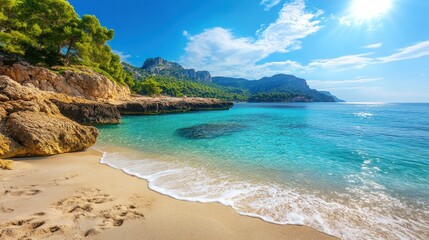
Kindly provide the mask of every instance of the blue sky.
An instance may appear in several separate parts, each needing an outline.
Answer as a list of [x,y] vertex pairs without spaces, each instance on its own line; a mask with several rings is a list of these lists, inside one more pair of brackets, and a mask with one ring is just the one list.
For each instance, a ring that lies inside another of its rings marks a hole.
[[429,13],[429,1],[425,0],[276,0],[218,0],[214,1],[188,0],[175,1],[171,0],[131,0],[127,1],[103,0],[82,1],[78,0],[69,0],[79,14],[95,14],[104,26],[115,30],[115,37],[109,44],[125,61],[140,67],[147,58],[160,56],[168,60],[178,62],[188,68],[210,71],[213,76],[243,77],[249,79],[255,79],[280,73],[292,74],[306,79],[311,87],[320,90],[328,90],[339,97],[349,101],[406,102],[429,102]]

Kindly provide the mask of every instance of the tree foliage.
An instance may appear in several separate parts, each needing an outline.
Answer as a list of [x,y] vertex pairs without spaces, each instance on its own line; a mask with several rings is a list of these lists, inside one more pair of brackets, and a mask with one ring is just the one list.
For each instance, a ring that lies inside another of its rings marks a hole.
[[162,91],[161,87],[160,89],[160,84],[152,77],[151,77],[142,82],[141,85],[141,92],[146,95],[153,96],[160,95]]
[[300,98],[301,101],[307,100],[312,100],[309,97],[302,94],[297,93],[279,92],[267,92],[263,93],[260,93],[251,95],[249,98],[249,102],[290,102],[295,100],[293,99]]
[[0,51],[9,54],[16,54],[22,56],[28,61],[34,64],[40,64],[49,66],[58,65],[80,64],[100,69],[106,72],[116,80],[121,83],[125,83],[133,87],[135,83],[132,77],[123,70],[119,56],[113,53],[107,42],[113,38],[114,34],[113,30],[108,29],[100,24],[99,20],[95,16],[89,15],[84,15],[80,18],[68,1],[64,0],[0,0]]
[[[149,80],[154,81],[158,84],[163,94],[170,96],[177,97],[181,97],[185,96],[190,97],[197,97],[216,98],[225,100],[236,101],[243,101],[247,100],[247,92],[239,89],[230,88],[224,87],[211,83],[200,82],[187,80],[180,80],[173,77],[151,76],[142,81],[142,85]],[[137,92],[141,92],[144,94],[146,94],[145,90],[139,91],[136,87]]]

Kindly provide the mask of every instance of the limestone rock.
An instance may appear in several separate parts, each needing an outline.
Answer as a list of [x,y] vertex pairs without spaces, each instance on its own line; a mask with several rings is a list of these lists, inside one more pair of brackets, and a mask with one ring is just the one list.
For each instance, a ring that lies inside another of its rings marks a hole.
[[6,155],[4,154],[7,152],[9,152],[10,146],[12,142],[11,141],[11,140],[2,134],[0,132],[0,156]]
[[59,109],[62,114],[67,117],[81,124],[86,125],[97,125],[116,124],[120,124],[121,120],[121,116],[119,112],[115,105],[93,102],[71,102],[69,103],[52,99],[51,100]]
[[212,80],[210,73],[207,71],[197,71],[196,74],[196,79],[198,79],[200,81],[207,82],[211,82]]
[[[150,58],[145,61],[141,69],[150,74],[159,75],[169,77],[174,77],[180,79],[188,79],[197,81],[210,82],[212,81],[211,74],[207,71],[196,71],[193,69],[187,69],[183,68],[180,64],[174,62],[170,62],[162,58],[158,57],[156,58]],[[132,67],[128,64],[125,69],[129,72],[132,71]]]
[[116,100],[125,100],[129,98],[130,94],[130,89],[125,85],[120,85],[112,81],[106,77],[90,69],[82,67],[76,67],[72,70],[66,70],[61,74],[55,73],[45,68],[33,66],[23,62],[18,62],[10,66],[6,65],[0,66],[0,75],[7,75],[12,79],[22,84],[31,84],[40,90],[66,94],[70,96],[76,96],[91,100],[101,101]]
[[23,86],[6,76],[0,76],[0,158],[16,157],[21,156],[41,156],[82,150],[87,148],[94,144],[98,135],[97,129],[92,127],[83,126],[63,116],[57,106],[41,94],[35,89],[29,87]]
[[122,115],[135,115],[158,114],[180,112],[194,111],[209,110],[226,110],[232,107],[234,105],[230,102],[226,102],[221,100],[216,99],[204,98],[184,98],[162,97],[155,98],[143,97],[134,97],[130,100],[122,103],[117,103],[117,107],[119,111]]

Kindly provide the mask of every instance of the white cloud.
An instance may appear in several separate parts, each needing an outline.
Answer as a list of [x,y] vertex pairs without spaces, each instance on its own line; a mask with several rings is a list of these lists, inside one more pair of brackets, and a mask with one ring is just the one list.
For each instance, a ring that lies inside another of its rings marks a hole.
[[341,25],[343,25],[348,26],[348,27],[352,25],[352,24],[351,20],[347,17],[339,17],[338,20]]
[[328,69],[349,68],[362,68],[369,64],[373,60],[369,57],[367,57],[373,53],[363,53],[365,54],[348,55],[330,59],[318,59],[311,61],[308,67],[313,68],[315,67]]
[[262,0],[260,3],[261,6],[262,4],[265,8],[264,9],[265,11],[269,11],[272,7],[276,6],[282,1],[280,0]]
[[132,57],[131,55],[123,53],[122,51],[112,50],[113,53],[116,54],[120,57],[121,61],[122,62],[126,62],[128,59]]
[[194,36],[190,36],[189,41],[185,49],[185,54],[182,58],[182,62],[187,66],[192,66],[199,69],[207,67],[211,68],[224,66],[226,67],[241,66],[253,63],[253,62],[261,59],[261,54],[264,54],[264,49],[260,46],[256,45],[251,38],[243,38],[235,37],[230,30],[217,27],[218,28],[207,29],[202,33]]
[[363,47],[363,48],[374,49],[375,49],[379,48],[383,46],[383,43],[374,43],[376,44],[372,44],[364,46]]
[[189,32],[185,30],[182,32],[182,34],[183,36],[188,37],[190,36]]
[[[303,66],[296,62],[288,60],[284,61],[278,62],[269,62],[262,64],[245,66],[241,69],[243,73],[241,77],[246,77],[250,79],[258,79],[262,77],[275,75],[280,73],[291,74],[295,73],[298,71],[304,70]],[[222,76],[227,76],[232,73],[227,70],[224,74],[218,74]]]
[[261,45],[268,50],[269,54],[276,52],[288,52],[288,47],[292,46],[299,43],[298,41],[313,33],[317,32],[320,28],[318,20],[312,20],[322,14],[324,12],[309,13],[305,12],[305,4],[303,0],[298,0],[284,5],[280,12],[277,20],[269,25],[265,30],[261,31],[258,36],[259,40],[254,44]]
[[371,64],[379,64],[412,59],[429,56],[429,41],[423,41],[398,50],[397,52],[387,56],[381,57],[369,57],[374,53],[367,53],[351,55],[348,55],[330,59],[319,59],[311,61],[309,65],[305,67],[308,69],[320,68],[329,69],[339,69],[362,68]]
[[[301,48],[301,40],[319,31],[321,27],[318,18],[323,12],[320,10],[316,12],[307,12],[304,0],[294,0],[283,5],[275,21],[267,25],[262,24],[254,36],[244,37],[236,36],[232,30],[219,27],[209,28],[198,34],[193,35],[183,30],[183,34],[188,40],[184,55],[182,55],[179,62],[185,67],[211,71],[213,76],[228,76],[255,79],[280,73],[295,74],[325,69],[332,70],[359,69],[374,64],[379,64],[416,58],[425,56],[429,56],[429,41],[421,42],[396,51],[390,55],[380,57],[371,52],[347,55],[329,59],[314,59],[307,65],[303,65],[297,62],[289,60],[268,63],[265,59],[275,53],[287,53]],[[340,18],[331,14],[330,19],[336,19],[346,25],[353,24],[349,18]],[[379,42],[361,47],[368,49],[376,49],[382,47],[383,43]],[[262,1],[260,5],[271,3],[271,1]]]
[[371,32],[383,28],[383,24],[380,19],[373,19],[370,21],[363,21],[359,19],[357,19],[350,15],[340,16],[331,13],[330,18],[338,22],[340,26],[352,27],[350,26],[362,28],[363,27],[366,31]]
[[359,84],[363,84],[378,81],[384,79],[382,78],[361,77],[357,77],[359,78],[344,80],[309,80],[307,81],[310,86],[319,89],[334,89],[348,87],[354,87],[351,85]]
[[300,40],[320,30],[319,21],[314,19],[319,16],[323,12],[310,13],[305,11],[305,4],[303,0],[294,0],[296,1],[284,4],[276,21],[265,27],[260,28],[254,37],[238,37],[233,34],[231,30],[218,27],[207,29],[201,33],[193,36],[189,35],[189,41],[185,49],[185,53],[181,58],[180,62],[187,67],[209,70],[214,75],[218,75],[255,78],[265,76],[269,73],[286,73],[291,70],[302,69],[301,65],[295,62],[290,61],[262,64],[257,64],[274,53],[284,53],[295,50],[300,48]]
[[425,41],[407,47],[399,50],[397,53],[384,57],[378,58],[377,60],[383,63],[411,59],[427,56],[429,56],[429,41]]

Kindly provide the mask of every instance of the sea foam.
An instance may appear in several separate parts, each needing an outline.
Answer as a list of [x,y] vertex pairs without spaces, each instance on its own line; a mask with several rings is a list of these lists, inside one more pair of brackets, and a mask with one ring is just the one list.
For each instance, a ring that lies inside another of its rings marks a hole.
[[306,225],[343,239],[429,239],[428,210],[420,211],[387,194],[381,189],[374,191],[377,187],[374,183],[361,176],[348,176],[349,181],[365,181],[362,188],[348,189],[349,193],[332,193],[328,195],[316,192],[309,192],[304,189],[299,189],[273,182],[247,179],[235,174],[215,169],[206,169],[200,166],[193,166],[185,162],[175,161],[165,161],[145,158],[145,152],[136,152],[129,154],[130,149],[121,151],[110,152],[102,147],[96,147],[104,153],[100,162],[121,170],[128,174],[147,180],[150,189],[177,199],[198,202],[218,202],[225,205],[230,206],[243,215],[261,218],[265,221],[280,224],[297,224]]

